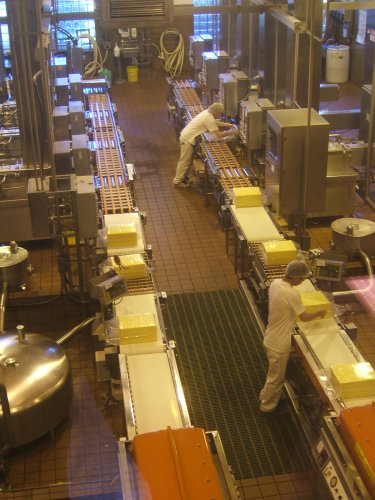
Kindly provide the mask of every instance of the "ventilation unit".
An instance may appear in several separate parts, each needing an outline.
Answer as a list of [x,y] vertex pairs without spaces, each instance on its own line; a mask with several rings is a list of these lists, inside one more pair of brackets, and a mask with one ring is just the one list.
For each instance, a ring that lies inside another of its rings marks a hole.
[[146,21],[148,25],[152,23],[170,22],[172,20],[173,4],[173,0],[105,0],[101,2],[101,20],[104,27],[109,28],[114,28],[126,26],[144,26]]

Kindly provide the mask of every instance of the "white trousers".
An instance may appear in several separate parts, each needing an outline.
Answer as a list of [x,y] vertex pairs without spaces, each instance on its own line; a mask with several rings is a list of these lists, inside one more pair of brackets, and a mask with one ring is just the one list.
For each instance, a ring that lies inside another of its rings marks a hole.
[[194,146],[186,141],[182,140],[180,143],[180,157],[177,165],[175,177],[173,181],[174,184],[178,184],[183,181],[184,178],[187,177],[190,171],[192,164],[194,152]]
[[268,371],[265,384],[259,396],[261,402],[260,409],[266,412],[274,410],[278,405],[286,376],[286,371],[288,360],[290,355],[290,351],[283,353],[279,353],[267,348],[266,351],[269,363]]

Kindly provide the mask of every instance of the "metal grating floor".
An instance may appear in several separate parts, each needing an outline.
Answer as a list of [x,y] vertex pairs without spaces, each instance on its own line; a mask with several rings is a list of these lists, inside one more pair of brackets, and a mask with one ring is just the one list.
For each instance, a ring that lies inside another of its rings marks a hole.
[[251,315],[247,301],[239,289],[209,292],[169,295],[165,311],[165,322],[168,338],[176,341],[177,361],[192,424],[206,429],[219,431],[228,462],[232,468],[236,480],[305,471],[313,468],[301,431],[295,421],[291,409],[287,408],[283,414],[277,412],[273,415],[264,415],[259,410],[258,394],[265,380],[267,361],[261,340],[252,323]]

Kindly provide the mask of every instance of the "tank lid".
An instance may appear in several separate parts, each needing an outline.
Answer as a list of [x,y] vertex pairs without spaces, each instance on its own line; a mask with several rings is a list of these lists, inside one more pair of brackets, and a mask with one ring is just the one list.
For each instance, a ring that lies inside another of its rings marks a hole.
[[12,247],[8,246],[0,246],[0,267],[7,267],[15,265],[27,259],[28,255],[28,251],[21,247],[17,247],[17,250],[14,254],[12,251]]
[[50,338],[39,334],[26,334],[26,339],[24,343],[19,342],[16,332],[0,335],[0,379],[6,388],[10,406],[12,412],[21,410],[49,397],[64,382],[70,373],[70,363],[64,349]]
[[338,233],[346,236],[358,238],[370,235],[375,232],[375,223],[371,221],[363,219],[353,218],[342,218],[334,221],[331,225],[332,230]]

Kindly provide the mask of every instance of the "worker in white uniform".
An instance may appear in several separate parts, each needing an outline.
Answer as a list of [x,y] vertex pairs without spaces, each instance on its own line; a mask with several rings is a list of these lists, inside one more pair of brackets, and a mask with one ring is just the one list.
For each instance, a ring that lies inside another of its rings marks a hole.
[[260,393],[260,410],[265,413],[273,412],[277,408],[281,395],[286,375],[286,370],[291,348],[291,340],[297,317],[300,321],[310,321],[325,316],[325,309],[309,313],[305,309],[299,292],[292,287],[300,285],[311,273],[305,262],[294,260],[287,265],[285,277],[272,281],[269,290],[269,305],[268,324],[264,336],[264,344],[269,364],[266,382]]
[[[214,103],[197,115],[185,126],[180,135],[180,158],[177,165],[175,177],[172,183],[177,187],[185,188],[190,186],[189,173],[192,165],[194,153],[194,148],[197,137],[204,133],[209,132],[213,133],[216,138],[223,138],[229,135],[238,135],[238,131],[235,125],[219,120],[223,113],[225,107],[220,103]],[[224,131],[218,130],[224,127],[228,129]]]

